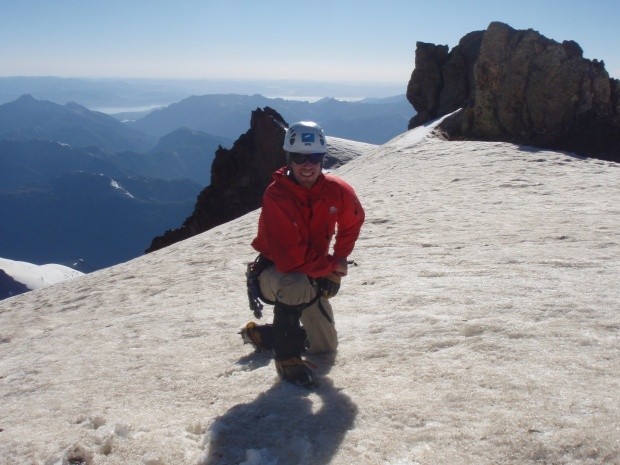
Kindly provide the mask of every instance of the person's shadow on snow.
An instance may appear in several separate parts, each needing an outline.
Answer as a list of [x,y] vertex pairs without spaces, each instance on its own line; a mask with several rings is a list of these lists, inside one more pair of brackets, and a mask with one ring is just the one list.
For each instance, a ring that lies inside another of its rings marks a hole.
[[324,376],[333,365],[333,357],[317,357],[318,366],[316,371],[320,386],[310,391],[284,382],[278,382],[251,402],[234,406],[225,414],[217,418],[208,431],[205,440],[210,443],[204,465],[246,464],[251,465],[281,464],[285,465],[328,463],[335,454],[348,431],[352,429],[358,408],[345,393],[334,387],[332,381]]

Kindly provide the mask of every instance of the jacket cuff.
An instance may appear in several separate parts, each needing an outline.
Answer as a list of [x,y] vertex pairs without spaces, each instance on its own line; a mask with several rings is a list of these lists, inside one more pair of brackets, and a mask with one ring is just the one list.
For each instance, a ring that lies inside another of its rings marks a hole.
[[338,265],[340,258],[334,255],[328,255],[329,258],[331,266],[331,272],[335,271]]

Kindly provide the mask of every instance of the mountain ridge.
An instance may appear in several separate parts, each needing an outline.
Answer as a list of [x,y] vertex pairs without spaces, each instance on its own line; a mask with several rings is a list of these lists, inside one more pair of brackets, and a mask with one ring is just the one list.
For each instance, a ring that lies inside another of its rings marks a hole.
[[0,139],[23,141],[34,139],[42,139],[54,141],[60,141],[76,147],[82,147],[97,146],[105,150],[115,151],[134,150],[149,150],[154,144],[154,138],[148,135],[124,125],[114,118],[99,112],[94,112],[76,103],[69,103],[63,106],[47,101],[34,99],[31,94],[26,94],[14,101],[0,105]]
[[159,137],[181,126],[234,139],[247,130],[247,115],[257,108],[269,107],[275,109],[287,121],[312,120],[320,122],[327,135],[374,144],[383,143],[405,130],[410,117],[414,112],[404,95],[390,99],[375,100],[371,102],[351,102],[325,98],[313,103],[308,102],[265,97],[259,94],[250,95],[230,94],[209,94],[192,96],[163,108],[158,109],[135,121],[126,123],[131,127]]

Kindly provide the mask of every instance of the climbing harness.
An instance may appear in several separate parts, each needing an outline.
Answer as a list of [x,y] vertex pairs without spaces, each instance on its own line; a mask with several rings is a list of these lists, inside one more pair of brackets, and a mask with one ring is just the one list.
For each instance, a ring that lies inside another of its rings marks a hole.
[[[259,276],[268,267],[273,266],[273,262],[265,257],[259,254],[253,262],[248,263],[246,270],[246,279],[249,308],[257,319],[262,318],[263,302],[269,305],[274,305],[277,303],[264,297],[260,289]],[[321,301],[321,289],[318,287],[316,296],[308,302],[295,306],[300,312],[318,302],[318,307],[322,315],[332,324],[333,321],[325,309]]]

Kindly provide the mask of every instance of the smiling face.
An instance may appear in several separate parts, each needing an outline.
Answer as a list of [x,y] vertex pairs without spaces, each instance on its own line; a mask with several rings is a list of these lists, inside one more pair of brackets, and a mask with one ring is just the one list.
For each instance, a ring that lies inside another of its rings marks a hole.
[[322,163],[312,163],[308,160],[307,160],[300,164],[293,161],[290,164],[291,171],[296,181],[304,188],[309,189],[314,185],[322,171]]
[[298,157],[296,153],[295,156],[291,156],[291,161],[290,165],[293,176],[300,186],[310,189],[316,181],[321,173],[321,169],[323,166],[323,158],[322,154],[302,155]]

